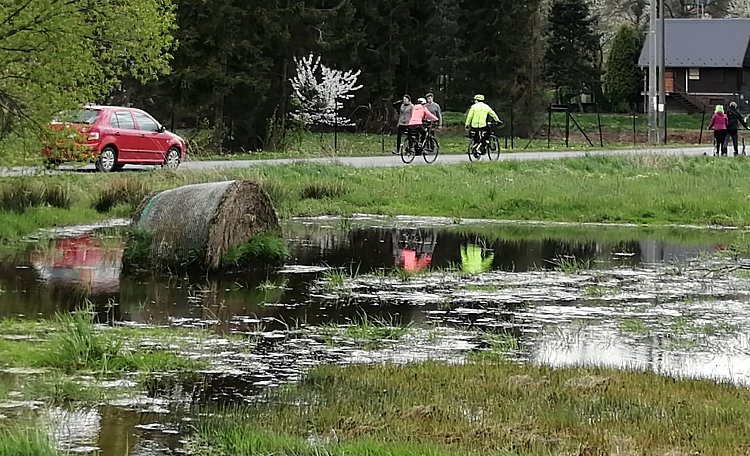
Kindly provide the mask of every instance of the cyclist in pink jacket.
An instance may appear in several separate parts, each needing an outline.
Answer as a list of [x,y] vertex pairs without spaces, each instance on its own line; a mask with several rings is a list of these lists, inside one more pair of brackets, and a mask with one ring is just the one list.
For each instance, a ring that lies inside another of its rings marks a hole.
[[417,132],[418,134],[419,143],[423,142],[426,131],[423,126],[424,120],[426,118],[431,121],[438,121],[437,117],[424,107],[426,100],[423,98],[419,98],[413,106],[410,119],[407,124],[408,128]]
[[716,105],[715,112],[711,118],[708,127],[709,130],[713,129],[714,133],[716,148],[714,155],[719,155],[720,151],[722,155],[727,155],[727,149],[725,144],[725,140],[727,135],[727,123],[728,119],[724,111],[723,105]]

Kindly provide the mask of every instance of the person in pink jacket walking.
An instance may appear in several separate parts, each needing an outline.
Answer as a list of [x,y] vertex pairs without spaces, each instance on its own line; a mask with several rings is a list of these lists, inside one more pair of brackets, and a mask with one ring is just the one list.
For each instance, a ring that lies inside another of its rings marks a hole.
[[439,119],[423,106],[427,101],[423,98],[419,98],[416,104],[414,104],[411,113],[411,117],[407,125],[410,130],[410,135],[417,133],[420,145],[424,139],[425,131],[423,124],[425,118],[433,122]]
[[715,111],[709,122],[708,129],[714,131],[715,145],[716,149],[713,155],[727,155],[727,149],[725,145],[725,141],[727,134],[727,124],[728,118],[724,112],[723,105],[716,105]]

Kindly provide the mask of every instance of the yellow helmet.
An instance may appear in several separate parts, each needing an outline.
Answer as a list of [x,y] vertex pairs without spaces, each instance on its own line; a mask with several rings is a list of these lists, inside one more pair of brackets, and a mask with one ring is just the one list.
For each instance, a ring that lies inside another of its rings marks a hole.
[[484,101],[485,99],[484,95],[480,94],[476,94],[473,99],[475,100],[473,101]]

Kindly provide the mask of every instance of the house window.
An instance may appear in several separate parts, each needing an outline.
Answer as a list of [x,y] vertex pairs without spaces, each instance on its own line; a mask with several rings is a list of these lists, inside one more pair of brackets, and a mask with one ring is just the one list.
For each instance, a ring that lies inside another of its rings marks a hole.
[[698,68],[690,68],[688,74],[689,81],[690,80],[699,80],[700,78],[700,69]]

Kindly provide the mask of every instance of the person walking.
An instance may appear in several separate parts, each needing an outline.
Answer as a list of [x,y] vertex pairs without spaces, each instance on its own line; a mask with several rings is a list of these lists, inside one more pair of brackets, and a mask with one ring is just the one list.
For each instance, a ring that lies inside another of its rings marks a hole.
[[731,102],[726,113],[727,119],[727,131],[723,148],[724,152],[728,150],[728,144],[731,137],[735,157],[738,155],[738,129],[741,124],[745,129],[749,129],[745,120],[739,111],[736,102]]
[[[405,94],[403,97],[398,108],[399,115],[397,123],[397,127],[396,148],[392,153],[396,155],[400,154],[402,142],[402,136],[408,129],[408,124],[411,118],[413,106],[409,95]],[[397,101],[395,105],[399,104]]]
[[727,133],[727,117],[724,112],[723,105],[716,105],[715,111],[710,120],[708,127],[709,130],[713,130],[714,132],[715,143],[716,149],[714,153],[715,156],[722,155],[727,155],[725,141]]
[[426,100],[425,107],[428,111],[438,118],[438,128],[441,128],[443,125],[443,121],[441,109],[440,105],[434,101],[434,94],[430,92],[425,95]]

